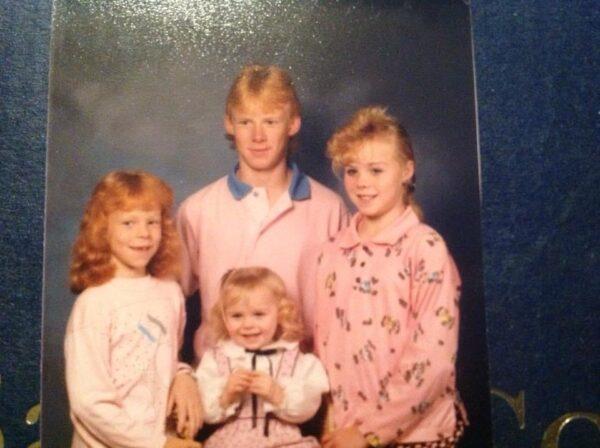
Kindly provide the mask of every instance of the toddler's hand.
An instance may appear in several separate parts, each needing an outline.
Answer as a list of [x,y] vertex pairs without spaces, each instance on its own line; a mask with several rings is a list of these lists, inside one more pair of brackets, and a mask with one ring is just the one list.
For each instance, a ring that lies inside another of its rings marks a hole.
[[240,396],[248,390],[252,379],[252,372],[247,370],[236,370],[229,376],[223,393],[220,398],[220,404],[222,408],[226,408],[234,402],[239,400]]
[[276,406],[282,405],[283,397],[283,390],[279,384],[270,376],[265,373],[254,371],[256,372],[252,372],[252,380],[250,384],[249,391],[262,397]]
[[323,448],[368,448],[368,443],[356,426],[349,426],[351,427],[346,427],[335,430],[324,435],[321,441]]
[[200,443],[190,439],[184,439],[173,437],[168,437],[164,446],[164,448],[201,448],[202,446]]

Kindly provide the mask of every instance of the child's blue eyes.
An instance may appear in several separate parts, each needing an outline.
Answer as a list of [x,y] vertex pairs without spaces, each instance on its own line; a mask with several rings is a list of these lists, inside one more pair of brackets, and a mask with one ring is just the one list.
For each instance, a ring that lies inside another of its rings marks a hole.
[[[234,313],[236,314],[230,314],[229,317],[231,319],[240,319],[245,316],[242,314]],[[251,314],[254,317],[263,317],[267,314],[264,312],[256,312]]]
[[[263,123],[267,125],[274,125],[279,123],[279,121],[275,119],[268,119],[263,121]],[[251,120],[241,120],[237,121],[238,125],[245,126],[251,124]]]
[[[155,220],[151,221],[148,221],[147,224],[150,225],[160,225],[160,220]],[[135,224],[135,222],[133,221],[123,221],[122,224],[129,227]]]
[[[345,170],[345,175],[350,176],[354,176],[358,174],[358,170],[354,168],[349,168]],[[368,170],[369,173],[373,175],[377,175],[381,174],[385,171],[384,170],[380,168],[372,168]]]

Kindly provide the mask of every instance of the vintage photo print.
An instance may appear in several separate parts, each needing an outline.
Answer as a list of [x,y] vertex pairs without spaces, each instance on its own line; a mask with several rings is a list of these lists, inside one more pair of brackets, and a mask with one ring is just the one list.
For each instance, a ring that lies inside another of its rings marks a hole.
[[[299,148],[292,158],[305,173],[342,194],[342,187],[324,153],[327,140],[358,108],[373,104],[382,105],[406,127],[412,138],[416,162],[415,194],[428,223],[444,237],[454,257],[463,281],[459,350],[457,364],[458,385],[470,422],[461,447],[487,447],[491,440],[481,253],[479,173],[474,80],[469,6],[461,0],[348,1],[292,0],[223,1],[163,0],[54,0],[50,77],[43,321],[42,446],[69,446],[72,434],[66,390],[63,347],[66,325],[75,297],[69,290],[68,276],[71,251],[85,206],[95,184],[108,172],[119,169],[144,169],[162,178],[174,189],[176,205],[197,190],[232,171],[237,155],[226,138],[223,122],[227,92],[240,68],[249,63],[273,64],[289,71],[302,106]],[[197,321],[198,308],[193,308],[187,319]]]

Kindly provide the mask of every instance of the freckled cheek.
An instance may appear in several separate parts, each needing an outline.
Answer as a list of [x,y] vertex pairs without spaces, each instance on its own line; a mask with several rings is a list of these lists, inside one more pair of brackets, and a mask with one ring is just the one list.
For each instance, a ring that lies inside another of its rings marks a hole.
[[249,138],[249,133],[247,129],[239,129],[239,128],[234,130],[234,140],[239,143],[239,142],[243,142],[248,140]]
[[351,183],[346,189],[347,192],[350,197],[350,198],[354,198],[357,199],[360,191],[360,187],[355,183]]
[[355,184],[352,179],[346,176],[345,175],[343,179],[344,187],[348,190],[349,190],[353,188]]

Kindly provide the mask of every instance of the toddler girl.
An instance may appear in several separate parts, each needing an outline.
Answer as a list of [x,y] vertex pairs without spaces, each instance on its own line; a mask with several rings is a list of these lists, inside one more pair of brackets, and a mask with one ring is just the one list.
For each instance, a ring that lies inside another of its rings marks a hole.
[[409,137],[403,127],[381,107],[368,107],[360,110],[329,139],[327,150],[335,169],[342,172],[345,190],[358,211],[347,228],[325,245],[319,260],[317,280],[318,294],[315,335],[315,348],[330,375],[333,429],[323,437],[323,447],[345,448],[375,446],[398,447],[454,447],[465,423],[455,386],[455,361],[457,346],[460,285],[459,274],[443,240],[437,232],[421,222],[420,212],[413,199],[414,181],[414,158]]
[[296,424],[310,419],[320,407],[322,394],[328,391],[328,383],[324,368],[316,356],[299,352],[298,343],[302,336],[302,325],[294,303],[287,298],[285,287],[280,277],[269,269],[262,267],[248,267],[228,271],[222,278],[219,298],[212,310],[209,322],[218,344],[204,354],[196,373],[201,391],[206,421],[210,423],[225,422],[205,443],[205,447],[263,448],[268,447],[319,447],[318,441],[311,437],[303,438]]
[[[87,206],[73,250],[70,277],[71,290],[79,295],[72,309],[65,338],[66,380],[70,404],[70,413],[74,428],[72,447],[140,447],[194,448],[201,446],[196,442],[166,435],[165,428],[169,387],[177,372],[191,371],[188,366],[178,364],[177,358],[185,317],[182,293],[174,279],[177,274],[179,255],[178,239],[169,213],[174,199],[171,190],[164,182],[152,175],[139,171],[117,171],[106,175],[97,185]],[[179,413],[187,414],[188,410],[178,409]]]

